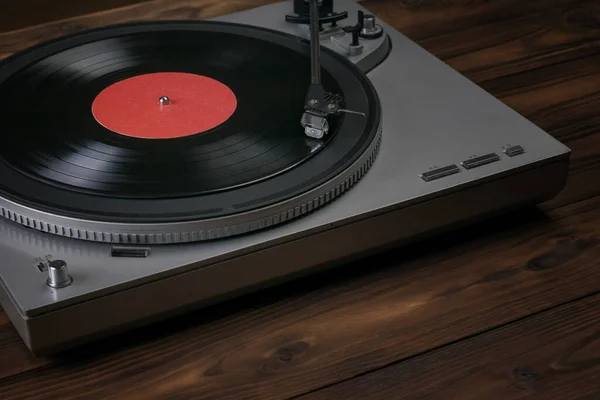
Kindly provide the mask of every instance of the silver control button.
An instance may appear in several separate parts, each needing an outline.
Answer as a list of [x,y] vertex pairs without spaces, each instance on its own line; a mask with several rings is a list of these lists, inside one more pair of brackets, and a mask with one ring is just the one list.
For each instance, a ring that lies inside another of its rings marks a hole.
[[62,260],[55,260],[48,263],[48,274],[47,285],[53,288],[63,288],[70,285],[73,281],[72,277],[68,273],[67,263]]
[[524,149],[522,146],[516,145],[518,146],[512,146],[505,149],[504,148],[504,153],[509,156],[512,157],[519,155],[524,153]]
[[448,166],[439,168],[432,170],[426,172],[421,174],[420,177],[427,182],[431,181],[447,176],[455,174],[460,172],[460,169],[455,165],[450,165]]
[[500,158],[496,153],[491,153],[485,155],[469,159],[462,162],[461,164],[464,168],[469,169],[475,168],[484,165],[500,160]]
[[111,249],[111,257],[118,257],[141,258],[145,258],[149,256],[151,251],[150,247],[139,247],[117,246],[113,246]]

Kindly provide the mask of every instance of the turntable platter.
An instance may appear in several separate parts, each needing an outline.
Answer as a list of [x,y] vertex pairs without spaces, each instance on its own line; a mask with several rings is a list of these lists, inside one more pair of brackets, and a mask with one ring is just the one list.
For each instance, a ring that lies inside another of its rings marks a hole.
[[324,48],[321,56],[323,85],[344,98],[344,107],[365,115],[341,114],[330,120],[332,130],[323,141],[306,137],[300,124],[306,90],[310,82],[310,59],[308,43],[286,34],[244,25],[202,21],[141,23],[104,28],[42,44],[0,63],[0,96],[6,105],[0,109],[3,145],[0,151],[0,208],[4,216],[31,227],[56,234],[83,239],[117,243],[171,243],[213,239],[264,228],[300,216],[331,201],[363,175],[375,157],[380,137],[380,110],[377,95],[367,78],[350,61]]

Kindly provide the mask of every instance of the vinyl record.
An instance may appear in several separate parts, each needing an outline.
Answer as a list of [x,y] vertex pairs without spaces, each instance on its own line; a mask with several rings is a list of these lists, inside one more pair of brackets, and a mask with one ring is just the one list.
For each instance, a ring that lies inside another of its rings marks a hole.
[[372,146],[379,132],[380,113],[377,96],[363,73],[342,57],[324,48],[322,58],[322,77],[325,88],[345,98],[345,106],[366,116],[341,114],[330,119],[331,131],[321,142],[306,137],[300,124],[305,94],[311,79],[308,43],[293,36],[254,27],[216,22],[160,22],[125,25],[95,30],[46,43],[9,58],[0,65],[1,131],[3,143],[0,149],[0,195],[8,201],[55,216],[86,221],[129,224],[144,223],[176,223],[223,217],[275,205],[323,185],[350,167]]

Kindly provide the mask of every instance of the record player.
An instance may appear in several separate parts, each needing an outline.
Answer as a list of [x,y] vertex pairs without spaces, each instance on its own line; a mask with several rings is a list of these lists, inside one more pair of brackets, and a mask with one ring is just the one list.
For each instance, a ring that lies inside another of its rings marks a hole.
[[5,59],[0,65],[0,91],[3,146],[0,152],[0,301],[28,348],[35,354],[53,353],[105,336],[338,265],[373,253],[553,197],[565,186],[570,150],[529,121],[351,0],[295,0],[273,4],[205,21],[159,21],[105,27],[44,43]]

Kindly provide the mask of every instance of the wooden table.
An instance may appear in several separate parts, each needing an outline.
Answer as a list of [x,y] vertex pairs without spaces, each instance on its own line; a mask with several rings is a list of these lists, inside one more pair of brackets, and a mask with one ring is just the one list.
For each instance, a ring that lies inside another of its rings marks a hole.
[[[480,224],[477,229],[455,233],[441,238],[442,248],[425,243],[401,249],[281,287],[93,344],[66,356],[36,359],[28,353],[4,313],[0,311],[0,398],[65,399],[73,397],[155,399],[161,398],[202,399],[416,399],[599,399],[600,391],[600,1],[578,0],[363,0],[366,7],[569,146],[574,153],[568,186],[557,198],[541,206],[541,211],[525,211],[508,220],[500,219]],[[142,19],[203,18],[268,3],[275,0],[156,0],[138,5],[0,35],[0,53],[4,56],[44,39],[112,23]]]

